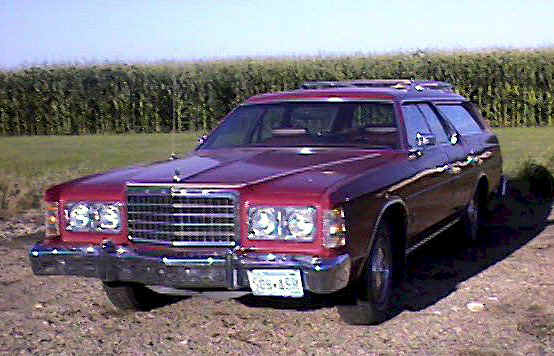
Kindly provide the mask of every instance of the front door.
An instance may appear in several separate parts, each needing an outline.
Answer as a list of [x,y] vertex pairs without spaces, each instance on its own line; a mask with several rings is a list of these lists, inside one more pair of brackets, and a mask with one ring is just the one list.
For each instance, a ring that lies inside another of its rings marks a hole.
[[[425,109],[422,105],[428,105],[415,103],[402,105],[402,111],[407,137],[408,144],[412,149],[419,150],[420,155],[413,155],[412,163],[416,168],[416,174],[409,179],[410,183],[405,189],[403,193],[410,215],[408,236],[410,236],[409,246],[417,243],[416,239],[417,234],[429,228],[433,225],[446,218],[451,214],[451,192],[447,184],[450,178],[449,172],[447,172],[448,158],[443,148],[447,144],[447,136],[443,128],[439,131],[434,123],[429,123],[424,114]],[[422,146],[418,145],[417,138],[418,134],[423,135],[434,134],[437,143]]]

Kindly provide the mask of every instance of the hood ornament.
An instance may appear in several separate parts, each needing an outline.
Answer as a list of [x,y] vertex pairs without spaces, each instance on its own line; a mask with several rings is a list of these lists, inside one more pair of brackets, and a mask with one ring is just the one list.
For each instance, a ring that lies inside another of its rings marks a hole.
[[181,181],[180,174],[181,174],[178,168],[176,168],[175,171],[175,175],[173,177],[173,181],[177,183],[179,183]]

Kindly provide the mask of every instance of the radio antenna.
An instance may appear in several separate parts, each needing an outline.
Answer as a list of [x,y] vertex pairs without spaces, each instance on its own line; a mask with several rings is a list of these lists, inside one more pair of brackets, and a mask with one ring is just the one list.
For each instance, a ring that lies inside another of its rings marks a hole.
[[171,136],[171,153],[168,160],[172,160],[178,158],[175,147],[176,126],[175,123],[175,102],[176,82],[176,78],[174,73],[172,76],[172,89],[171,93],[172,117],[172,132],[170,136]]

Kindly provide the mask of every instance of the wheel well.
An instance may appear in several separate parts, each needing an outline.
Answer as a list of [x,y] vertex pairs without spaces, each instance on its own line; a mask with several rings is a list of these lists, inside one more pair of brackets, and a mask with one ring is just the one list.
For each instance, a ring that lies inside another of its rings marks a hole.
[[477,185],[476,192],[478,192],[479,196],[479,200],[482,202],[486,202],[489,192],[489,184],[488,179],[484,174],[479,180]]
[[406,258],[405,254],[406,248],[407,220],[407,213],[404,205],[399,202],[389,206],[383,214],[382,219],[383,221],[387,221],[393,229],[392,247],[393,251],[393,259],[397,273],[396,272],[397,280],[401,280],[405,269]]

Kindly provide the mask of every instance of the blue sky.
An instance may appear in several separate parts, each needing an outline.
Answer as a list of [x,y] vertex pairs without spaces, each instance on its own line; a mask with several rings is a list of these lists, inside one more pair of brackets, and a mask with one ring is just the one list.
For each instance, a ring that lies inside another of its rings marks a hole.
[[0,67],[12,68],[24,65],[50,63],[122,61],[127,62],[149,62],[163,60],[187,60],[237,57],[369,54],[416,50],[473,49],[492,47],[527,48],[554,46],[554,0],[514,1],[510,0],[404,1],[348,1],[308,0],[304,1],[216,0],[147,1],[143,0],[111,1],[87,0],[0,0]]

